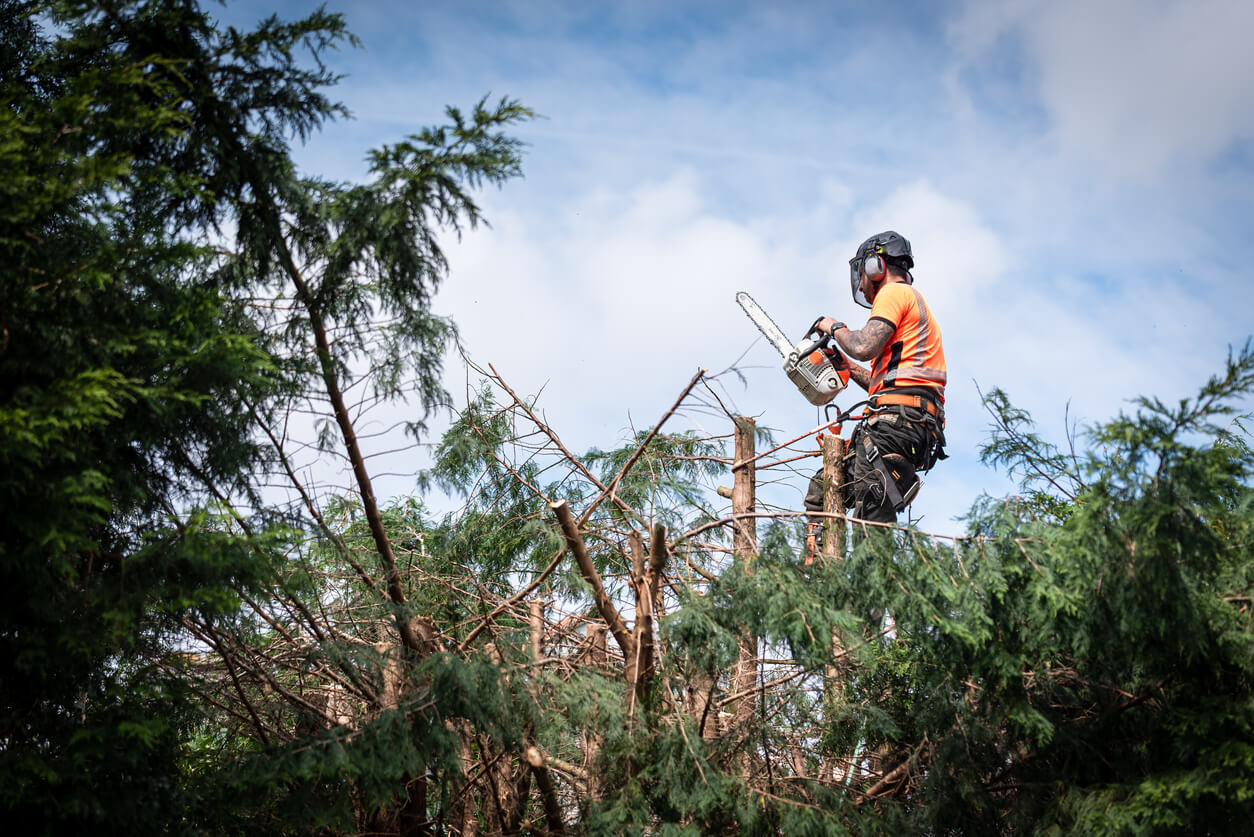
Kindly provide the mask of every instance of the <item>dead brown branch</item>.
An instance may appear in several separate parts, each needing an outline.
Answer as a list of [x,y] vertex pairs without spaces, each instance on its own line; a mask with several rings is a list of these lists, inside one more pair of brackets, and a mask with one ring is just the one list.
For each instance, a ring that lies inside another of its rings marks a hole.
[[606,592],[600,576],[587,550],[584,540],[565,500],[559,500],[549,505],[559,523],[567,543],[567,547],[578,566],[583,577],[593,589],[594,600],[598,609],[608,626],[625,658],[631,659],[634,649],[634,643],[621,616]]

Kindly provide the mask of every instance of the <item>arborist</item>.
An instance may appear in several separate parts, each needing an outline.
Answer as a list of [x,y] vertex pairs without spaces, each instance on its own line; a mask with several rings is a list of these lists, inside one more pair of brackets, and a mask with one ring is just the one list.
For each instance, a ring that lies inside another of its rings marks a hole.
[[[831,353],[832,364],[845,372],[870,395],[866,415],[854,429],[845,466],[845,505],[856,519],[889,523],[913,500],[920,483],[916,473],[929,470],[940,459],[945,458],[944,415],[946,368],[941,329],[921,293],[913,285],[913,259],[910,242],[895,231],[885,231],[862,242],[850,263],[851,292],[856,303],[872,311],[864,328],[856,329],[825,315],[816,321],[815,330],[829,335],[843,352]],[[823,512],[823,485],[821,468],[810,483],[804,504],[808,512]],[[849,360],[873,361],[869,369]]]

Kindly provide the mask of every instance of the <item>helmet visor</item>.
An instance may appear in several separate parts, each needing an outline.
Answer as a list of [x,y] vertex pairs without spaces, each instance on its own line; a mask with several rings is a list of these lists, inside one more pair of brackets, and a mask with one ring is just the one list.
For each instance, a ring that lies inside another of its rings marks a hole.
[[864,259],[859,255],[849,260],[851,279],[851,291],[854,302],[863,307],[868,309],[872,308],[871,302],[867,300],[861,289],[862,268]]

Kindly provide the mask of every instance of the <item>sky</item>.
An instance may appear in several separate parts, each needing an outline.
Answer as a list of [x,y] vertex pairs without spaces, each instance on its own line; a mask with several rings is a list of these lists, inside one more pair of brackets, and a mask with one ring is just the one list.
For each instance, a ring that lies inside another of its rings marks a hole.
[[[611,448],[657,421],[696,371],[740,369],[716,379],[725,403],[787,439],[819,424],[819,414],[786,382],[777,356],[733,301],[736,291],[747,290],[794,339],[820,314],[862,325],[868,313],[850,299],[847,262],[862,239],[891,228],[913,242],[916,281],[943,330],[948,366],[948,459],[927,475],[912,512],[926,531],[958,535],[973,500],[1014,492],[1014,484],[978,460],[990,424],[979,394],[1000,386],[1055,441],[1064,444],[1068,422],[1082,428],[1129,410],[1138,394],[1173,400],[1192,395],[1254,332],[1254,211],[1254,4],[1244,0],[976,0],[969,2],[733,2],[557,0],[437,3],[362,0],[337,7],[363,45],[329,55],[329,66],[346,76],[332,92],[354,115],[329,126],[296,151],[297,162],[310,174],[351,182],[364,178],[366,152],[442,122],[448,104],[468,111],[480,99],[514,98],[540,115],[511,132],[525,141],[524,177],[478,195],[489,225],[447,242],[450,270],[434,309],[455,319],[470,358],[494,366],[519,393],[540,394],[539,407],[571,449]],[[224,22],[246,28],[272,12],[291,19],[317,8],[301,0],[230,3],[218,13]],[[728,423],[708,411],[690,410],[669,429],[727,433]],[[452,356],[447,385],[460,399],[472,374]],[[778,502],[800,509],[805,479],[778,487]],[[409,494],[413,481],[397,477],[381,493]],[[836,403],[858,400],[851,388]]]

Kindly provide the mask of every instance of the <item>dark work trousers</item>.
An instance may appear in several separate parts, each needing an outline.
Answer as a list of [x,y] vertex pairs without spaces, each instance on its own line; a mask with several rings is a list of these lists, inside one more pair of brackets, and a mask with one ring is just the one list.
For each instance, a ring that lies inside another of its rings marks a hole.
[[[888,407],[861,421],[855,428],[844,463],[844,506],[853,509],[852,516],[857,519],[886,523],[896,523],[898,509],[894,507],[885,489],[885,476],[872,461],[866,443],[867,438],[879,452],[901,495],[907,494],[916,481],[917,472],[929,469],[941,452],[944,439],[940,424],[923,410],[910,407],[895,406]],[[821,468],[811,479],[804,503],[807,512],[823,512],[823,480]]]

